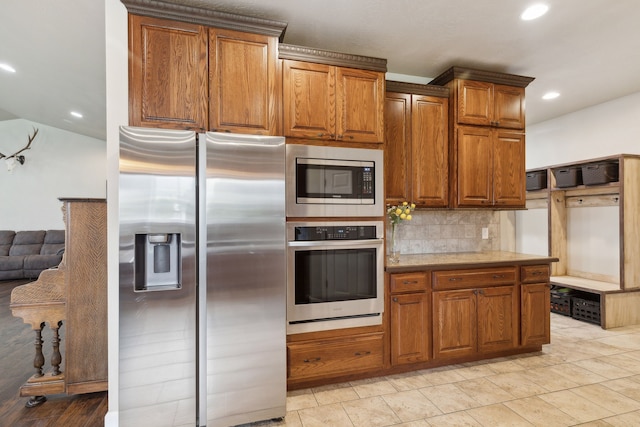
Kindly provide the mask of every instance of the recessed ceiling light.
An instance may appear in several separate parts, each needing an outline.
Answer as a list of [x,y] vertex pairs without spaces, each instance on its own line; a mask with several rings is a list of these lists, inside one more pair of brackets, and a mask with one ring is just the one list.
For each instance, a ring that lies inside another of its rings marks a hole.
[[546,4],[534,4],[526,9],[521,15],[521,20],[531,20],[539,18],[547,12],[549,8]]
[[542,99],[547,100],[555,99],[556,98],[560,96],[561,95],[557,92],[553,91],[547,93],[542,96]]
[[70,114],[75,117],[77,118],[81,118],[84,116],[80,113],[75,111],[71,111]]
[[11,73],[15,73],[16,71],[13,67],[5,63],[0,63],[0,69]]

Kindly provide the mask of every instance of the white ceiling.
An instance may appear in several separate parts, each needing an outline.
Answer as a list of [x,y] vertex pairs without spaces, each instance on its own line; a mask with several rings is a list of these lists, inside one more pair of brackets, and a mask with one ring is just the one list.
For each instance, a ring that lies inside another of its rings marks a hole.
[[[210,7],[219,10],[288,22],[284,42],[335,51],[385,58],[390,73],[431,79],[453,65],[464,66],[536,77],[527,89],[527,123],[532,124],[629,94],[640,91],[640,0],[274,0],[167,0],[172,2]],[[105,140],[105,57],[104,2],[65,0],[2,0],[2,24],[0,28],[0,61],[12,64],[18,73],[8,74],[0,70],[0,120],[18,117]],[[539,20],[526,22],[519,19],[522,9],[537,1],[550,5],[549,12]],[[541,96],[550,89],[560,92],[561,96],[553,101],[542,101]],[[82,120],[69,116],[71,109],[84,113]]]

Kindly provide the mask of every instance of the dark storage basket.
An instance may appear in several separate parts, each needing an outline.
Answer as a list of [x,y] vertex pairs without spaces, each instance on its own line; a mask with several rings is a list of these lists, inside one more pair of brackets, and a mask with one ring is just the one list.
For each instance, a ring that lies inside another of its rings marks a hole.
[[550,310],[552,313],[556,313],[567,316],[571,316],[571,312],[572,296],[571,298],[572,290],[565,288],[559,288],[554,286],[550,293]]
[[577,166],[575,167],[570,167],[558,169],[555,170],[554,173],[556,180],[556,187],[571,187],[583,184],[582,183],[582,171],[581,167]]
[[534,171],[526,173],[526,191],[538,190],[547,188],[547,170],[541,171]]
[[601,163],[597,163],[587,164],[582,166],[582,173],[583,183],[586,185],[595,185],[618,181],[619,172],[618,167],[618,163],[610,162],[603,162]]
[[601,314],[599,297],[594,295],[587,295],[572,296],[572,312],[571,317],[578,320],[581,320],[599,325],[601,324]]

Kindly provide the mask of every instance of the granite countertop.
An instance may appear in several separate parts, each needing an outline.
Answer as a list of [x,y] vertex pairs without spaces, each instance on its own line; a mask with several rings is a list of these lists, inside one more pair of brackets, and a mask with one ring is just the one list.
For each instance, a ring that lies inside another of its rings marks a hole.
[[418,271],[427,269],[432,270],[437,270],[453,268],[471,268],[494,267],[517,264],[522,265],[528,265],[553,262],[557,262],[558,258],[547,256],[535,255],[501,251],[485,251],[477,252],[436,253],[400,255],[399,263],[395,264],[390,264],[386,261],[384,270],[390,273],[403,272]]

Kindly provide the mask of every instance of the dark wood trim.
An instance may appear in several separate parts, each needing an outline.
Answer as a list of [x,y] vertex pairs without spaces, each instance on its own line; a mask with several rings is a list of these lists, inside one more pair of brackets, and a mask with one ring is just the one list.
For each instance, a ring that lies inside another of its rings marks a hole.
[[362,56],[350,54],[335,52],[319,49],[293,45],[285,44],[279,44],[279,58],[293,60],[331,65],[368,70],[372,71],[387,72],[387,60],[380,58]]
[[534,79],[533,77],[529,77],[491,71],[474,69],[454,66],[450,68],[432,80],[429,84],[438,85],[444,85],[454,79],[462,79],[473,80],[519,87],[527,87]]
[[386,80],[386,92],[392,92],[405,93],[446,98],[448,98],[450,91],[448,87],[426,84],[418,84]]
[[203,7],[197,7],[184,4],[179,4],[156,0],[121,0],[130,14],[135,14],[145,16],[168,19],[213,27],[277,37],[282,41],[288,24],[283,22],[234,14],[215,10]]

